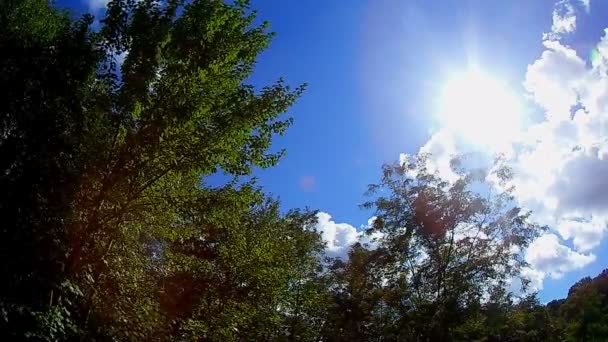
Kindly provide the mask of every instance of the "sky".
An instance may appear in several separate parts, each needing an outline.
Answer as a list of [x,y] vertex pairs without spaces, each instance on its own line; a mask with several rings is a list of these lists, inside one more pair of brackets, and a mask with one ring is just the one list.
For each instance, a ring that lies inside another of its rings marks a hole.
[[[268,20],[277,34],[269,49],[261,55],[251,82],[259,87],[283,77],[294,86],[306,82],[309,88],[289,113],[296,120],[285,136],[275,139],[273,149],[286,148],[287,156],[274,168],[255,171],[261,187],[279,198],[284,208],[308,207],[320,210],[318,229],[322,232],[330,255],[343,256],[353,242],[368,239],[359,232],[369,224],[374,213],[360,208],[367,185],[379,181],[381,165],[420,152],[433,152],[429,166],[450,180],[449,158],[457,154],[474,152],[488,159],[501,152],[513,169],[517,204],[533,212],[532,219],[550,228],[524,252],[530,266],[526,271],[543,302],[566,296],[570,286],[581,277],[595,275],[608,266],[608,162],[608,68],[607,10],[608,0],[522,0],[500,1],[474,0],[405,0],[294,1],[252,0],[261,20]],[[71,8],[76,13],[88,11],[102,17],[106,0],[62,0],[57,5]]]

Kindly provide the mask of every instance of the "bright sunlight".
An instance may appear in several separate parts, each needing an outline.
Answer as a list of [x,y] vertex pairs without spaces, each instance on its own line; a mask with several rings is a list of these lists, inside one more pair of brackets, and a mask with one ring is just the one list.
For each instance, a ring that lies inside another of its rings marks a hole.
[[494,149],[500,148],[513,139],[516,134],[520,131],[521,125],[522,108],[519,100],[502,81],[476,68],[471,68],[465,72],[461,72],[454,75],[445,82],[442,89],[439,106],[439,119],[444,127],[472,144],[485,146]]

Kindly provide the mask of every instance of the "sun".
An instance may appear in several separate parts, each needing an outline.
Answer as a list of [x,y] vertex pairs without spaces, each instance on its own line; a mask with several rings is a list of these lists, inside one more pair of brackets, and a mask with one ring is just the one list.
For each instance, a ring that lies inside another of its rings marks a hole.
[[502,147],[512,141],[522,128],[522,106],[517,96],[499,79],[493,77],[477,68],[470,68],[469,70],[455,74],[444,83],[441,92],[439,102],[438,120],[440,125],[471,144],[494,149]]

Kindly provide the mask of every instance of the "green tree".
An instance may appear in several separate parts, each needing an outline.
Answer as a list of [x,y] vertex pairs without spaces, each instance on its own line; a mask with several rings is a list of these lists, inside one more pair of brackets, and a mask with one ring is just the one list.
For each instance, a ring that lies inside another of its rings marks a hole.
[[513,341],[562,341],[561,332],[559,328],[552,319],[546,306],[541,305],[536,295],[534,294],[523,298],[515,305],[507,311],[508,315],[508,319],[503,329],[502,335],[506,340]]
[[0,289],[0,335],[8,338],[21,339],[25,335],[36,338],[54,340],[61,337],[63,332],[76,330],[66,306],[80,291],[72,281],[65,276],[69,243],[69,233],[66,227],[74,221],[72,206],[79,194],[78,186],[82,181],[88,159],[93,159],[93,154],[87,157],[88,149],[87,136],[93,134],[91,125],[95,119],[86,114],[88,86],[93,80],[97,64],[101,57],[88,30],[92,18],[84,16],[80,21],[71,21],[66,14],[56,11],[44,1],[8,1],[0,2],[0,74],[0,83],[5,91],[0,106],[0,217],[2,222],[0,230],[0,254],[4,260],[0,268],[0,276],[3,280]]
[[330,281],[332,301],[329,307],[329,316],[324,328],[324,339],[331,341],[370,341],[378,339],[385,334],[383,330],[386,313],[382,311],[385,307],[383,295],[382,280],[374,270],[375,252],[367,249],[360,244],[355,244],[348,253],[348,260],[335,259],[330,265],[328,276]]
[[[187,214],[182,220],[184,230],[190,231],[189,238],[182,234],[163,240],[169,244],[164,250],[160,291],[162,307],[173,327],[172,335],[185,337],[190,340],[206,339],[213,340],[275,340],[287,334],[286,327],[303,304],[296,304],[298,293],[305,284],[302,274],[314,272],[318,269],[323,246],[318,235],[312,228],[316,220],[314,213],[293,211],[284,216],[280,216],[277,202],[267,200],[257,191],[250,192],[251,202],[243,201],[243,191],[253,191],[245,189],[237,192],[227,188],[224,193],[216,193],[197,199],[197,203],[182,208]],[[201,205],[200,201],[206,202],[210,200],[222,202],[213,209]]]
[[590,279],[587,281],[574,286],[565,303],[560,306],[560,313],[565,323],[565,341],[604,341],[608,336],[608,309],[604,302],[605,295],[599,292]]
[[[369,231],[383,233],[384,237],[379,249],[380,271],[386,284],[397,300],[392,301],[392,308],[399,313],[398,329],[406,334],[402,339],[413,340],[449,340],[454,338],[454,329],[479,313],[479,309],[486,296],[498,288],[504,288],[509,280],[518,276],[520,270],[525,264],[521,252],[542,229],[527,220],[528,214],[513,206],[512,189],[507,187],[510,171],[499,163],[488,172],[481,170],[465,170],[456,160],[452,165],[459,178],[453,182],[446,181],[428,170],[428,156],[414,156],[404,162],[384,166],[381,184],[370,186],[370,194],[375,197],[363,207],[376,209],[377,219]],[[497,186],[486,184],[488,177],[496,179]]]
[[[372,199],[363,205],[376,211],[377,218],[368,233],[381,236],[375,249],[354,244],[346,260],[325,260],[322,240],[315,230],[316,212],[293,210],[282,214],[279,203],[263,193],[254,182],[242,180],[256,168],[275,166],[284,151],[269,152],[273,136],[284,133],[292,120],[282,116],[304,91],[302,87],[291,89],[282,80],[259,88],[248,83],[257,57],[273,38],[266,23],[259,24],[247,1],[195,0],[112,0],[98,30],[92,30],[92,16],[74,19],[45,0],[7,0],[0,3],[0,84],[5,91],[0,106],[0,238],[0,336],[9,340],[57,341],[66,340],[168,341],[183,340],[371,341],[531,341],[542,340],[603,341],[608,335],[608,272],[574,284],[567,298],[542,306],[534,295],[516,300],[505,287],[526,266],[521,253],[542,228],[528,222],[528,214],[514,206],[509,169],[497,163],[490,171],[466,170],[454,162],[457,179],[449,183],[428,169],[429,156],[412,157],[404,162],[385,166],[380,184],[369,187]],[[222,186],[210,186],[206,177],[224,171],[233,180]]]
[[[225,200],[242,208],[257,208],[250,214],[261,218],[277,210],[267,206],[260,210],[260,199],[247,188],[206,189],[201,179],[220,170],[236,176],[249,174],[253,168],[274,166],[283,152],[268,153],[273,134],[282,134],[292,120],[278,118],[301,95],[302,87],[292,90],[282,81],[260,88],[247,84],[258,54],[268,46],[272,35],[265,24],[257,25],[246,1],[227,2],[211,0],[180,1],[112,0],[97,32],[91,31],[92,16],[75,21],[43,0],[6,0],[0,4],[1,85],[7,90],[0,106],[0,186],[3,190],[0,208],[1,223],[0,250],[5,261],[0,268],[2,280],[0,299],[0,334],[17,339],[27,336],[37,339],[144,339],[167,327],[160,324],[165,314],[158,300],[155,285],[165,277],[174,241],[192,239],[183,211],[194,206],[200,215],[225,215],[233,230],[252,219],[241,212],[230,213],[231,207],[223,207]],[[227,235],[225,256],[238,270],[246,268],[237,257],[245,258],[242,245],[237,235]]]

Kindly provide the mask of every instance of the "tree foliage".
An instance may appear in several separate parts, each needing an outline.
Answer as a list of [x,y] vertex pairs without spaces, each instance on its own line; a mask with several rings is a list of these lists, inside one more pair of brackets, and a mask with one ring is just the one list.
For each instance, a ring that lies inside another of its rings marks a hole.
[[[267,47],[271,37],[266,23],[257,26],[246,2],[198,1],[111,1],[99,31],[91,31],[92,17],[87,16],[75,21],[43,0],[7,1],[0,4],[1,83],[7,91],[0,107],[0,187],[4,190],[0,210],[3,223],[0,249],[6,261],[0,267],[3,281],[0,302],[2,335],[52,340],[77,337],[87,339],[148,339],[168,331],[217,333],[233,323],[221,316],[240,311],[236,324],[256,319],[285,299],[283,292],[295,268],[318,250],[316,237],[307,232],[311,213],[279,215],[276,203],[269,201],[252,185],[237,187],[235,183],[219,189],[206,186],[200,180],[220,170],[236,176],[249,174],[253,168],[274,166],[283,152],[268,153],[273,134],[283,134],[292,120],[279,118],[300,95],[302,87],[292,90],[282,81],[260,88],[247,84],[258,54]],[[220,305],[216,317],[224,326],[202,326],[197,318],[202,305]],[[206,283],[224,296],[225,302],[203,298],[212,294]],[[171,301],[188,301],[192,309],[182,306],[174,313]],[[171,287],[180,286],[180,293],[169,299],[164,296]],[[276,324],[276,318],[265,314],[264,324]],[[244,287],[255,291],[238,290],[230,286]],[[292,250],[294,240],[302,245]],[[170,327],[159,323],[169,319]],[[189,288],[181,281],[195,283]],[[299,249],[302,259],[293,256]]]
[[381,184],[370,186],[370,193],[377,196],[363,206],[376,209],[376,220],[369,231],[382,233],[384,238],[377,252],[378,269],[387,286],[398,300],[389,302],[389,307],[396,312],[397,321],[405,319],[406,325],[396,322],[401,333],[407,332],[410,339],[446,340],[453,335],[453,327],[465,321],[476,311],[470,311],[481,304],[486,296],[506,286],[508,281],[518,276],[520,270],[525,264],[521,252],[542,229],[527,221],[528,214],[513,206],[513,200],[509,189],[496,193],[500,186],[487,185],[486,179],[493,178],[501,185],[506,184],[509,171],[499,164],[489,173],[482,170],[466,170],[454,163],[454,167],[459,173],[458,179],[451,183],[428,170],[428,156],[417,156],[400,163],[384,166]]

